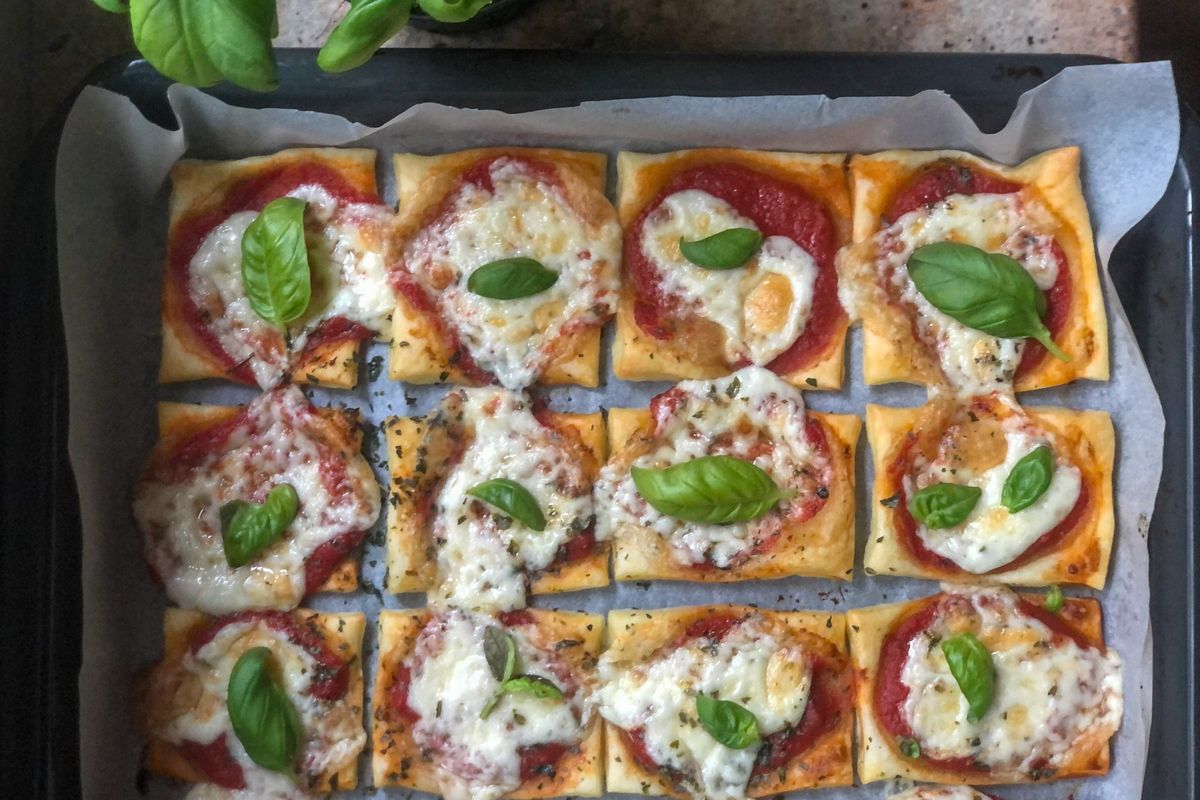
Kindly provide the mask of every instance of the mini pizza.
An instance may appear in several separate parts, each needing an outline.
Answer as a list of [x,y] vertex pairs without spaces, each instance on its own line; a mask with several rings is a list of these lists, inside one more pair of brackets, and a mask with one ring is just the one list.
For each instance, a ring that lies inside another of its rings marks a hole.
[[620,232],[615,211],[604,194],[606,158],[603,154],[528,148],[487,148],[437,156],[395,155],[400,214],[391,237],[392,280],[399,296],[395,315],[390,366],[391,378],[416,383],[498,384],[519,390],[535,383],[598,385],[600,327],[613,315],[619,282]]
[[[163,339],[160,381],[164,383],[210,378],[226,378],[268,389],[289,380],[346,388],[357,383],[356,351],[360,342],[385,335],[395,302],[384,259],[385,228],[390,212],[376,193],[374,150],[290,149],[270,156],[223,162],[181,161],[173,168],[166,272],[163,287]],[[289,242],[303,236],[308,273],[287,288],[307,286],[308,300],[293,310],[300,315],[286,324],[261,317],[247,288],[243,249],[248,230],[269,203],[287,197],[303,201],[303,228],[272,230],[272,241]]]
[[356,551],[380,513],[380,490],[370,466],[360,453],[361,437],[355,412],[313,407],[296,386],[274,389],[241,408],[162,403],[159,409],[160,438],[135,487],[133,512],[144,539],[144,555],[152,576],[176,604],[216,614],[252,608],[295,608],[305,596],[318,591],[352,591],[358,583]]
[[1058,607],[1040,597],[1020,596],[1003,587],[957,587],[944,584],[941,593],[919,600],[854,610],[847,613],[855,678],[858,725],[858,777],[864,783],[892,778],[983,785],[1030,782],[1105,774],[1110,763],[1109,741],[1120,726],[1123,704],[1120,657],[1104,646],[1099,605],[1094,599],[1056,599]]
[[834,390],[842,385],[844,342],[848,319],[839,301],[835,254],[849,237],[850,206],[844,154],[797,154],[724,149],[700,149],[655,155],[624,153],[618,155],[619,211],[624,232],[624,278],[613,350],[613,368],[618,377],[635,380],[715,378],[747,365],[765,366],[795,385]]
[[604,618],[581,613],[527,609],[490,615],[451,609],[440,611],[382,611],[380,619],[380,663],[374,695],[373,764],[374,785],[382,787],[404,787],[452,798],[527,800],[563,796],[599,796],[602,792],[602,728],[594,710],[595,667],[601,644]]
[[[921,409],[899,409],[867,405],[867,427],[876,477],[873,494],[871,535],[866,546],[864,565],[868,573],[921,577],[958,581],[1037,585],[1072,582],[1102,589],[1105,582],[1114,533],[1112,486],[1115,443],[1112,421],[1106,412],[1057,409],[1023,409],[999,394],[960,403],[937,398]],[[921,520],[923,507],[913,510],[915,494],[941,483],[978,489],[974,505],[954,520],[937,519],[935,510]]]
[[[599,538],[613,540],[614,574],[618,580],[669,579],[713,582],[809,575],[849,580],[853,570],[855,530],[854,456],[860,425],[857,416],[808,413],[801,392],[765,368],[747,367],[728,377],[705,381],[685,381],[652,399],[650,409],[610,409],[609,418],[611,456],[595,485]],[[649,489],[637,483],[649,479],[656,484]]]
[[363,723],[363,682],[360,652],[366,618],[357,613],[253,611],[213,618],[199,612],[167,609],[164,626],[165,654],[138,686],[141,723],[148,740],[144,767],[151,773],[206,786],[197,787],[188,797],[299,800],[357,786],[357,760],[367,741]]
[[[891,151],[851,158],[850,171],[854,200],[853,245],[839,258],[843,301],[864,320],[864,373],[868,384],[902,381],[926,384],[948,383],[964,394],[980,394],[1015,384],[1018,392],[1058,385],[1082,378],[1103,380],[1109,377],[1107,326],[1088,213],[1080,186],[1078,147],[1047,152],[1010,168],[958,151]],[[1000,338],[966,326],[939,310],[919,291],[908,273],[908,259],[918,247],[941,242],[954,242],[1009,256],[1026,270],[1045,297],[1040,316],[1054,342],[1070,360],[1061,361],[1032,339]]]
[[567,591],[607,585],[608,545],[596,530],[592,486],[604,457],[604,425],[600,414],[560,414],[533,403],[526,395],[499,388],[485,387],[452,390],[435,410],[425,417],[393,418],[385,424],[392,480],[388,528],[388,590],[395,592],[428,591],[431,604],[448,603],[465,608],[514,610],[525,606],[527,594]]
[[960,786],[920,786],[888,796],[888,800],[1001,800],[995,796],[980,791],[968,786],[958,785]]
[[763,611],[745,606],[712,606],[650,611],[613,610],[608,617],[608,648],[600,661],[599,712],[606,719],[607,791],[620,793],[721,798],[762,797],[804,788],[851,785],[852,677],[845,646],[845,619],[839,614]]

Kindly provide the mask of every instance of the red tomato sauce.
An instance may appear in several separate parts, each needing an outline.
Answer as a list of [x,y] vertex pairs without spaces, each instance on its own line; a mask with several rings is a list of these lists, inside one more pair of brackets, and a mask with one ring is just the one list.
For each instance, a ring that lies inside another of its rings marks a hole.
[[[175,223],[169,235],[167,279],[174,284],[179,297],[179,307],[185,322],[213,355],[226,367],[230,378],[251,385],[257,384],[247,362],[238,362],[226,352],[209,325],[206,314],[196,306],[189,289],[189,274],[191,261],[209,234],[233,214],[245,211],[260,211],[269,202],[284,196],[301,186],[318,185],[342,204],[366,203],[379,205],[382,201],[376,194],[359,190],[329,166],[315,162],[285,166],[245,180],[232,189],[222,205],[215,210],[187,215]],[[321,329],[334,321],[330,320],[322,324],[312,335],[320,342]]]
[[182,756],[204,775],[212,783],[223,788],[233,790],[244,790],[246,786],[244,773],[240,764],[233,759],[227,744],[227,734],[222,734],[206,746],[193,741],[186,740],[177,745]]
[[[896,502],[891,511],[898,541],[916,560],[932,568],[955,574],[967,572],[952,561],[938,554],[927,547],[918,532],[918,525],[908,508],[909,497],[902,478],[912,473],[916,437],[909,433],[896,458],[888,467],[887,474]],[[1087,513],[1089,505],[1089,495],[1087,483],[1083,480],[1076,503],[1060,523],[1037,539],[1021,554],[1009,562],[993,569],[984,574],[992,574],[1017,568],[1045,555],[1061,546],[1070,536],[1076,532]]]
[[834,260],[837,248],[837,230],[825,206],[798,186],[738,165],[725,163],[693,167],[673,177],[638,216],[624,237],[624,263],[633,286],[635,321],[644,332],[659,340],[670,340],[674,334],[674,316],[678,314],[678,299],[665,291],[658,270],[640,246],[646,219],[671,195],[686,190],[701,190],[721,199],[757,225],[764,237],[783,236],[792,240],[812,257],[818,266],[810,314],[802,334],[782,353],[766,366],[777,374],[788,374],[810,366],[827,350],[834,334],[845,318],[837,293],[837,276]]
[[[965,165],[950,163],[939,163],[924,170],[897,194],[883,220],[885,224],[890,224],[909,212],[940,202],[952,194],[1008,194],[1020,192],[1022,185]],[[1072,296],[1072,281],[1068,261],[1056,240],[1053,244],[1053,253],[1058,266],[1055,284],[1045,293],[1046,310],[1043,320],[1053,339],[1057,339],[1064,327],[1071,308]],[[1044,346],[1032,339],[1027,339],[1015,375],[1018,378],[1031,372],[1049,355]]]
[[553,778],[556,774],[556,767],[569,748],[561,743],[544,743],[520,749],[520,777],[523,782],[539,776]]

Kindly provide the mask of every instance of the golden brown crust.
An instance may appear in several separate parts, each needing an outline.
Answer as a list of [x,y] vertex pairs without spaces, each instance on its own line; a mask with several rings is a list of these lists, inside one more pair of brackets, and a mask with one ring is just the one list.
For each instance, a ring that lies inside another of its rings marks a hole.
[[[704,148],[653,155],[621,151],[617,158],[618,186],[618,211],[623,229],[627,229],[673,176],[686,169],[705,164],[733,163],[800,186],[825,205],[838,230],[838,247],[849,241],[851,207],[845,171],[845,153],[809,154],[714,148]],[[627,380],[668,380],[716,378],[734,371],[724,360],[724,335],[716,325],[707,325],[695,334],[667,341],[657,340],[642,331],[633,319],[633,294],[626,277],[618,305],[613,350],[613,368],[616,375]],[[840,389],[843,381],[844,343],[848,322],[843,320],[819,360],[804,369],[780,376],[792,384],[806,388]]]
[[[395,593],[430,591],[436,577],[436,557],[427,527],[417,507],[423,493],[430,490],[430,484],[417,485],[423,476],[439,475],[443,471],[440,465],[456,445],[429,438],[428,417],[393,417],[384,424],[392,487],[388,511],[387,562],[386,589]],[[592,555],[531,575],[530,589],[533,594],[546,594],[600,587],[608,584],[609,546],[602,543]],[[557,430],[575,438],[593,457],[596,468],[603,463],[606,453],[605,425],[601,413],[579,414],[553,412],[545,416]]]
[[[372,782],[376,787],[404,787],[439,795],[440,789],[435,764],[423,755],[413,740],[408,724],[389,712],[387,704],[395,669],[411,652],[418,635],[431,616],[427,610],[385,611],[380,612],[379,629],[380,662],[374,692]],[[578,750],[567,752],[558,763],[553,777],[540,776],[529,780],[516,790],[504,796],[505,800],[530,800],[568,795],[599,796],[603,790],[603,733],[599,718],[594,716]],[[579,645],[555,650],[575,674],[590,675],[601,650],[604,622],[602,617],[585,613],[530,609],[525,612],[533,616],[539,640],[547,647],[564,640],[575,640]]]
[[[329,166],[358,191],[376,194],[375,151],[367,149],[317,148],[294,148],[266,156],[230,161],[181,160],[171,169],[172,191],[170,202],[170,237],[175,235],[177,225],[181,220],[219,210],[237,186],[262,174],[297,164],[318,163]],[[210,349],[186,320],[182,308],[182,289],[172,280],[164,278],[162,299],[163,317],[163,338],[159,382],[168,383],[228,377],[229,369]],[[291,372],[293,381],[337,388],[351,388],[357,383],[356,342],[342,341],[318,346],[293,365]]]
[[[1018,377],[1015,389],[1025,391],[1064,384],[1082,378],[1106,381],[1109,376],[1107,324],[1091,226],[1080,183],[1078,147],[1067,147],[1045,152],[1011,168],[961,151],[924,151],[900,150],[853,156],[850,161],[850,184],[854,200],[853,223],[853,248],[839,259],[842,281],[864,284],[874,279],[869,274],[874,259],[871,238],[883,226],[882,219],[896,195],[924,168],[943,159],[965,164],[1025,185],[1059,223],[1055,236],[1066,257],[1072,280],[1071,306],[1062,331],[1055,338],[1056,344],[1071,357],[1069,363],[1045,356],[1034,369]],[[925,348],[914,336],[907,316],[865,286],[870,302],[860,303],[864,326],[864,374],[868,385],[899,381],[926,384],[940,382],[940,370]]]
[[[185,438],[225,422],[240,413],[243,406],[213,406],[168,402],[158,403],[159,441],[151,458],[152,462],[169,458],[175,446]],[[362,443],[362,432],[358,425],[357,412],[324,407],[315,409],[324,422],[323,432],[330,440],[343,443],[339,449],[349,452],[360,452]],[[353,552],[343,559],[316,591],[344,593],[355,591],[359,584],[359,555]]]
[[[363,670],[360,658],[366,616],[360,613],[338,613],[297,610],[292,613],[306,629],[319,632],[331,650],[349,663],[346,698],[355,706],[360,720],[364,704]],[[164,652],[162,664],[171,664],[183,658],[190,646],[192,638],[216,619],[200,612],[168,608],[164,620]],[[147,743],[144,767],[149,772],[191,783],[207,783],[206,776],[191,763],[176,745],[151,736]],[[357,788],[357,756],[341,768],[327,772],[314,790],[321,792]],[[142,703],[155,703],[154,698],[145,692],[148,682],[144,680],[138,690]],[[144,705],[141,712],[144,716],[154,712]]]
[[1104,587],[1114,536],[1112,473],[1115,456],[1115,436],[1111,418],[1106,412],[1043,408],[1024,409],[1031,418],[1054,436],[1079,469],[1089,497],[1087,510],[1075,529],[1058,548],[1021,566],[982,575],[941,569],[916,558],[898,539],[891,509],[882,504],[897,488],[886,476],[906,435],[918,425],[927,409],[898,409],[868,404],[866,412],[866,423],[876,478],[873,488],[871,530],[864,556],[864,567],[869,574],[921,577],[948,581],[1038,586],[1059,583],[1076,583],[1099,589]]
[[[683,635],[690,624],[715,613],[741,615],[759,613],[788,630],[789,634],[824,657],[848,666],[845,616],[837,613],[794,611],[768,611],[747,606],[717,605],[647,611],[631,610],[609,611],[606,638],[608,657],[630,664],[645,663],[657,650]],[[836,726],[820,737],[782,772],[777,771],[752,782],[746,793],[752,797],[763,797],[798,789],[831,786],[849,786],[853,781],[851,747],[853,719],[847,698],[847,710]],[[621,729],[606,721],[606,783],[608,792],[668,796],[684,799],[688,797],[659,772],[645,769],[630,752]],[[852,688],[847,680],[845,690],[848,695]]]
[[[1008,773],[991,776],[987,773],[972,773],[966,780],[963,774],[932,767],[920,760],[908,759],[899,752],[898,745],[877,720],[873,704],[881,649],[888,635],[899,623],[940,595],[899,603],[861,608],[846,612],[855,681],[855,703],[858,726],[856,764],[859,780],[864,783],[900,778],[941,783],[962,783],[966,781],[978,785],[1035,782],[1028,775]],[[1110,757],[1107,735],[1096,736],[1086,735],[1071,750],[1064,764],[1053,777],[1057,779],[1102,775],[1108,772]],[[1104,647],[1101,611],[1098,601],[1090,598],[1067,598],[1060,613],[1062,619],[1077,631],[1094,647]],[[1036,605],[1045,606],[1045,595],[1023,594],[1022,598]]]
[[[628,525],[621,525],[613,534],[613,566],[615,579],[619,581],[659,579],[705,582],[723,582],[777,578],[796,575],[828,577],[847,581],[852,579],[855,535],[855,451],[861,426],[858,416],[808,412],[821,424],[826,436],[835,476],[829,487],[829,499],[813,517],[801,524],[785,528],[779,540],[766,552],[753,555],[745,562],[728,570],[698,569],[676,562],[663,538],[649,529]],[[616,460],[635,433],[649,431],[650,413],[644,409],[609,409],[609,450]]]
[[[399,211],[390,234],[390,248],[394,254],[402,253],[405,244],[436,216],[448,196],[458,187],[462,174],[482,160],[505,155],[532,159],[552,165],[570,204],[593,232],[616,217],[604,194],[607,157],[601,153],[542,148],[490,147],[433,156],[398,154],[393,156]],[[390,378],[417,384],[450,383],[472,383],[454,363],[452,351],[427,314],[400,295],[393,316],[393,332],[389,366]],[[538,384],[598,386],[600,327],[594,326],[577,330],[563,338],[548,366],[538,380]],[[400,260],[395,254],[388,260],[395,264]]]

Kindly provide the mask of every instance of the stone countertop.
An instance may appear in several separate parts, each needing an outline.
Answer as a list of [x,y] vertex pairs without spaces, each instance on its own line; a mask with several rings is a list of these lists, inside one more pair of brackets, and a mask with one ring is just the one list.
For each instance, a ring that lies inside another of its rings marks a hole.
[[[439,35],[408,28],[388,44],[400,47],[474,47],[676,51],[1039,52],[1089,54],[1127,60],[1137,57],[1136,0],[1056,0],[1050,3],[1028,3],[1015,0],[707,0],[538,0],[528,12],[504,26],[467,35]],[[39,89],[32,93],[31,123],[38,128],[90,69],[108,57],[132,51],[127,18],[106,14],[86,0],[44,0],[46,11],[33,18],[31,70]],[[275,45],[282,47],[318,47],[346,7],[342,0],[279,0],[280,32]]]

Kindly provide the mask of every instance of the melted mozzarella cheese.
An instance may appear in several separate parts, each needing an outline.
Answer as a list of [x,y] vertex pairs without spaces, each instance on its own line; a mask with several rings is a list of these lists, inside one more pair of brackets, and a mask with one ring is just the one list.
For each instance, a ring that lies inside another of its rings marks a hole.
[[[420,231],[404,249],[406,268],[428,292],[477,365],[490,372],[508,389],[521,389],[537,381],[563,337],[580,326],[601,324],[612,315],[617,295],[621,232],[614,218],[592,233],[558,187],[539,180],[517,161],[501,157],[491,166],[492,192],[468,183],[459,188],[442,219]],[[471,273],[489,262],[512,257],[531,257],[559,276],[551,287],[534,295],[510,300],[487,299],[466,289]]]
[[692,189],[670,194],[644,223],[641,246],[648,259],[655,265],[665,293],[678,298],[692,313],[720,325],[726,333],[726,360],[733,364],[748,358],[754,364],[764,365],[786,350],[803,332],[809,318],[818,266],[811,256],[792,239],[782,236],[767,236],[759,253],[743,269],[711,270],[694,265],[681,254],[679,240],[695,241],[732,228],[758,229],[753,221],[740,215],[729,203],[706,192]]
[[905,477],[906,490],[910,496],[917,489],[938,482],[946,481],[980,488],[982,493],[975,507],[965,521],[957,527],[945,529],[931,529],[919,524],[917,532],[924,545],[968,572],[982,574],[1006,565],[1020,556],[1043,535],[1056,527],[1073,509],[1079,497],[1083,481],[1079,469],[1068,461],[1058,457],[1049,486],[1037,501],[1019,512],[1011,513],[1001,503],[1004,484],[1018,461],[1040,446],[1054,446],[1042,433],[1030,429],[1028,419],[1018,413],[1006,418],[1003,424],[1007,449],[1004,461],[978,474],[960,466],[952,468],[944,461],[933,461],[915,480]]
[[1085,734],[1099,730],[1116,731],[1122,714],[1121,663],[1115,652],[1083,648],[1067,637],[1051,645],[1055,634],[1036,618],[1023,615],[1017,607],[1017,595],[1006,589],[964,589],[943,587],[944,591],[967,598],[974,607],[979,629],[972,631],[991,652],[995,673],[994,698],[988,710],[976,724],[967,719],[969,708],[935,639],[961,632],[958,626],[950,628],[943,619],[934,622],[929,635],[914,636],[900,677],[909,694],[902,710],[921,746],[922,753],[938,759],[970,757],[995,769],[1018,769],[1026,774],[1045,765],[1057,767],[1075,742]]
[[1058,265],[1053,252],[1053,237],[1039,231],[1049,226],[1043,221],[1047,213],[1019,194],[953,195],[938,203],[909,212],[876,235],[879,271],[891,276],[893,292],[916,310],[918,336],[934,347],[947,380],[963,395],[978,395],[1010,387],[1021,356],[1024,339],[1002,339],[961,325],[929,303],[908,276],[906,264],[913,251],[924,245],[944,241],[962,242],[990,252],[1006,253],[1022,264],[1042,290],[1048,290],[1057,280]]
[[[345,454],[349,491],[334,496],[322,478],[322,456],[337,445],[326,441],[311,420],[315,412],[298,388],[291,387],[262,395],[249,405],[243,422],[201,464],[181,475],[170,475],[170,466],[143,477],[135,491],[134,516],[145,538],[145,559],[162,581],[169,597],[180,606],[218,614],[249,608],[295,608],[306,593],[306,561],[318,547],[341,534],[369,529],[379,515],[380,491],[369,465],[359,454]],[[235,499],[261,503],[272,486],[289,483],[299,495],[299,511],[282,538],[248,564],[233,569],[224,555],[220,508]]]
[[987,796],[969,786],[922,786],[888,796],[888,800],[988,800]]
[[[553,700],[522,693],[505,693],[485,720],[480,718],[485,705],[500,685],[490,669],[484,651],[484,631],[497,623],[490,617],[451,609],[429,622],[418,637],[412,654],[406,661],[411,677],[407,704],[420,716],[411,731],[417,746],[435,752],[442,792],[448,800],[492,800],[520,786],[521,749],[552,742],[572,747],[581,740],[591,715],[591,695],[585,685],[564,700]],[[552,655],[534,645],[520,626],[507,629],[516,646],[520,673],[540,676],[565,689],[554,667],[562,668]]]
[[[473,440],[458,464],[449,473],[436,500],[433,533],[437,548],[438,581],[430,596],[431,602],[470,608],[516,609],[525,606],[527,574],[549,567],[566,541],[593,523],[594,507],[589,478],[570,450],[562,444],[557,435],[533,416],[527,396],[499,389],[468,389],[464,411],[466,422],[474,428]],[[515,481],[532,494],[545,518],[546,528],[539,533],[468,494],[475,486],[497,477]]]
[[807,423],[802,393],[768,370],[750,366],[726,378],[709,381],[687,381],[677,384],[686,398],[668,419],[658,421],[653,447],[629,464],[611,462],[603,468],[596,483],[597,532],[607,538],[622,524],[648,528],[668,542],[675,558],[683,564],[699,564],[708,561],[718,567],[727,567],[760,540],[777,530],[793,503],[800,504],[806,499],[802,494],[780,503],[772,513],[749,522],[722,524],[688,523],[655,510],[638,492],[629,467],[663,468],[707,455],[722,454],[748,460],[769,473],[782,488],[802,488],[802,468],[811,467],[821,475],[829,464],[810,447],[805,429]]
[[[299,798],[308,796],[287,776],[260,767],[252,761],[232,729],[227,704],[229,678],[239,658],[253,647],[268,647],[272,652],[282,687],[299,715],[303,732],[301,752],[297,760],[301,777],[315,777],[353,762],[367,742],[358,708],[345,699],[330,701],[314,698],[308,693],[315,678],[324,672],[311,654],[260,620],[226,624],[211,641],[194,653],[189,651],[182,659],[175,685],[180,687],[174,700],[180,704],[180,714],[155,724],[153,735],[175,745],[187,741],[208,745],[223,735],[231,757],[242,769],[248,788],[227,796],[251,798]],[[210,797],[224,790],[216,788],[199,790],[198,797]]]
[[610,650],[600,660],[601,689],[598,694],[601,716],[624,730],[643,730],[646,750],[655,763],[683,773],[701,795],[711,798],[743,798],[759,748],[758,744],[738,751],[718,743],[698,722],[695,697],[698,693],[738,703],[754,714],[763,737],[799,723],[807,706],[812,676],[801,647],[780,641],[760,617],[751,617],[735,627],[715,646],[707,640],[695,640],[640,664],[620,663]]
[[387,282],[387,269],[381,249],[382,229],[387,215],[384,207],[365,204],[342,205],[320,185],[297,186],[289,195],[306,201],[305,230],[312,283],[312,298],[305,316],[289,326],[287,347],[277,327],[259,317],[251,306],[243,285],[241,241],[247,229],[257,216],[257,212],[236,212],[214,228],[202,242],[189,265],[189,292],[197,307],[211,312],[209,326],[226,353],[236,362],[247,361],[260,387],[271,388],[286,377],[291,355],[302,352],[310,334],[325,320],[340,317],[359,323],[377,333],[383,332],[394,305],[394,296]]

